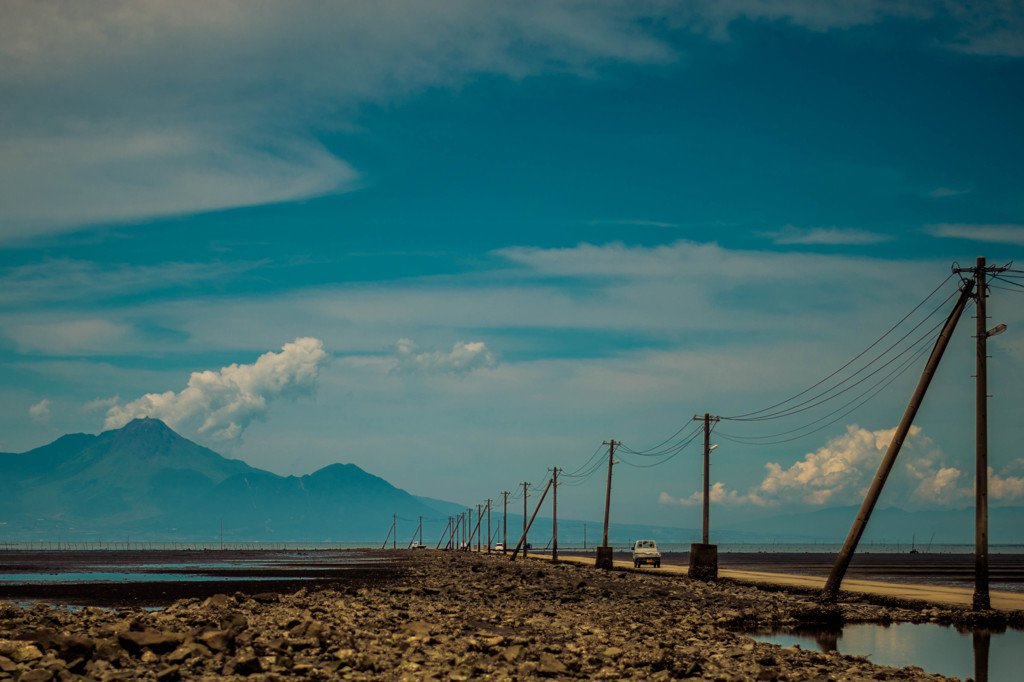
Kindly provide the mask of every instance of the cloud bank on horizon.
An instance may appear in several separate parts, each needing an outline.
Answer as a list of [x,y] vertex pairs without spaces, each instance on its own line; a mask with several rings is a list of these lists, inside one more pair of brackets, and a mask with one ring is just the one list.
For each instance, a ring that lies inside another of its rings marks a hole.
[[[718,504],[778,507],[791,504],[819,507],[861,504],[896,428],[873,431],[849,424],[845,433],[830,440],[827,444],[786,468],[775,462],[765,463],[767,473],[762,482],[745,493],[728,489],[722,481],[714,481],[709,492],[710,500]],[[912,426],[885,489],[885,495],[909,509],[943,509],[966,505],[974,500],[973,473],[966,475],[958,468],[948,463],[949,458],[916,426]],[[1001,474],[989,467],[989,497],[993,502],[1012,503],[1024,500],[1024,459],[1017,459],[1006,466]],[[697,491],[687,497],[676,498],[666,492],[660,493],[659,502],[665,505],[694,506],[702,504],[702,491]]]
[[251,364],[232,364],[217,371],[192,372],[186,388],[179,392],[150,393],[123,405],[113,405],[107,411],[104,429],[117,429],[136,418],[147,417],[159,418],[174,427],[191,420],[199,420],[198,432],[216,441],[236,441],[253,420],[264,418],[272,401],[283,396],[307,395],[314,390],[319,370],[330,360],[321,340],[313,338],[298,338],[283,346],[280,353],[267,352]]

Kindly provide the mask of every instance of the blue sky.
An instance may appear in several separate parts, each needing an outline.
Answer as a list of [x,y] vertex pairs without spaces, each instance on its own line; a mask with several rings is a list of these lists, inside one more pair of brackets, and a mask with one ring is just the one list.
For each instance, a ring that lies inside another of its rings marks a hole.
[[[878,2],[502,3],[450,1],[425,3],[103,2],[6,2],[0,38],[0,279],[0,451],[23,452],[71,431],[98,432],[145,413],[163,418],[188,438],[281,474],[305,474],[335,461],[352,462],[414,493],[474,504],[527,480],[540,484],[550,466],[577,471],[609,437],[647,451],[704,412],[730,417],[766,407],[806,389],[862,351],[936,289],[923,310],[947,312],[958,280],[945,281],[953,264],[1020,262],[1024,245],[1024,7],[1018,2]],[[858,501],[924,364],[920,357],[862,407],[797,440],[762,438],[757,446],[719,438],[713,468],[716,519],[727,521]],[[922,509],[965,505],[973,483],[973,306],[961,324],[884,501]],[[1019,285],[994,281],[989,314],[1011,330],[990,342],[992,504],[1023,504],[1024,317]],[[700,453],[697,441],[673,458],[629,456],[616,468],[612,515],[620,521],[699,526]],[[840,401],[784,421],[720,423],[718,432],[743,441],[796,429],[839,407]],[[603,500],[601,475],[567,485],[559,502],[568,517],[599,519]]]

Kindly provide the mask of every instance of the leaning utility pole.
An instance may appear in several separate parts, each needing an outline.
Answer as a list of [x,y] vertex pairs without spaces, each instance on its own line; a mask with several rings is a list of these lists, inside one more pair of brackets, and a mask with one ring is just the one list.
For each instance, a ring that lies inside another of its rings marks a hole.
[[597,548],[597,556],[595,566],[599,568],[611,569],[613,566],[613,550],[608,544],[610,508],[610,498],[612,479],[612,468],[615,463],[614,458],[614,450],[617,445],[622,444],[612,439],[601,443],[609,446],[609,455],[607,481],[602,542],[602,546]]
[[552,474],[553,502],[553,525],[552,548],[552,563],[558,563],[558,536],[557,513],[557,488],[559,484],[557,480],[558,474],[562,469],[555,467],[550,470]]
[[522,536],[513,553],[511,560],[514,561],[522,547],[524,558],[528,557],[526,549],[526,540],[528,529],[532,524],[546,496],[547,492],[551,487],[551,481],[550,478],[542,493],[535,509],[524,531]]
[[974,279],[968,279],[964,284],[961,294],[938,338],[909,403],[892,439],[852,526],[844,545],[837,557],[821,595],[823,601],[836,602],[841,584],[863,532],[898,455],[957,323],[972,293],[975,283]]
[[692,420],[703,421],[704,439],[703,468],[703,511],[702,544],[691,543],[689,577],[704,580],[716,580],[718,572],[717,551],[717,546],[709,544],[709,512],[710,490],[710,453],[713,448],[710,443],[711,422],[717,423],[720,418],[711,416],[707,411],[702,417],[695,415]]
[[491,542],[492,538],[491,531],[491,499],[487,499],[486,503],[487,513],[487,534],[488,538],[487,543],[487,551],[489,555],[491,552]]

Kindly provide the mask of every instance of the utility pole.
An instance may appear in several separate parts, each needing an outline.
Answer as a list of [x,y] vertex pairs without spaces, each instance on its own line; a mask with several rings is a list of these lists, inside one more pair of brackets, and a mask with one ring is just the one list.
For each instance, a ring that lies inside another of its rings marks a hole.
[[991,330],[987,330],[987,273],[1006,271],[1004,267],[986,268],[986,258],[978,256],[974,273],[976,287],[975,298],[977,307],[976,325],[976,520],[975,585],[973,600],[973,610],[987,610],[991,608],[989,590],[988,511],[987,395],[987,338],[1005,331],[1005,325],[998,325]]
[[[478,516],[478,527],[482,518],[482,505],[478,504],[477,506]],[[477,551],[480,552],[481,550],[481,534],[477,532]]]
[[419,540],[418,544],[422,546],[423,544],[422,539],[422,517],[420,514],[419,519]]
[[487,499],[486,503],[487,505],[487,534],[488,538],[487,543],[487,553],[490,554],[491,552],[491,538],[492,540],[491,531],[491,499]]
[[524,555],[528,549],[526,540],[526,536],[528,528],[527,517],[528,514],[527,507],[528,489],[531,483],[527,482],[522,482],[523,490],[523,501],[524,505],[523,526],[523,547]]
[[551,482],[550,478],[542,493],[536,507],[518,544],[512,555],[511,560],[514,561],[521,547],[523,549],[524,559],[528,556],[526,552],[526,543],[527,531],[532,524],[546,496],[547,492],[551,487]]
[[467,544],[467,551],[472,550],[472,545],[474,534],[473,524],[472,519],[472,508],[467,509],[468,515],[468,526],[469,532]]
[[504,555],[507,551],[507,512],[509,491],[502,491],[503,499],[503,531],[502,554]]
[[397,516],[396,513],[393,517],[393,528],[394,532],[392,540],[393,542],[393,549],[397,549]]
[[975,274],[976,288],[976,340],[977,344],[976,359],[976,530],[975,589],[973,597],[973,610],[987,610],[991,608],[989,590],[988,527],[987,412],[987,336],[986,297],[986,262],[984,257],[978,257]]
[[712,423],[717,423],[720,418],[711,416],[707,411],[703,416],[694,415],[693,421],[703,421],[704,439],[703,466],[703,492],[702,505],[703,509],[702,540],[700,544],[691,544],[689,577],[704,580],[716,580],[718,564],[717,559],[717,546],[709,543],[710,469],[710,453],[713,448],[710,444],[710,434],[712,427]]
[[821,594],[821,600],[835,603],[843,579],[886,480],[889,475],[953,332],[976,283],[973,279],[968,279],[964,284],[961,294],[938,338],[909,403],[891,441],[843,546],[838,555]]
[[602,544],[597,550],[596,567],[599,568],[611,569],[613,566],[613,553],[612,548],[608,544],[610,505],[610,498],[612,479],[612,468],[615,463],[614,458],[614,450],[617,445],[622,444],[612,439],[601,443],[609,446],[609,453],[605,508],[603,529]]
[[552,548],[552,563],[558,563],[558,536],[557,513],[557,489],[559,484],[557,480],[559,472],[563,470],[554,466],[550,471],[552,472],[553,504],[553,525]]

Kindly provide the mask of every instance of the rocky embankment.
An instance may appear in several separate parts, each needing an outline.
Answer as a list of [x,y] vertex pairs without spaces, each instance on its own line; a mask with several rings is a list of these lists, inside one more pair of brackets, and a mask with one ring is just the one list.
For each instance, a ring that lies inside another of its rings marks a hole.
[[825,609],[810,598],[734,585],[706,583],[649,572],[605,572],[584,566],[430,551],[409,553],[405,568],[392,583],[300,591],[293,594],[219,595],[203,600],[182,600],[161,611],[86,608],[73,611],[41,605],[27,609],[0,605],[0,678],[34,682],[81,679],[168,681],[207,678],[262,680],[310,679],[461,680],[476,678],[503,680],[544,678],[575,679],[838,680],[942,680],[915,668],[896,669],[877,666],[864,659],[756,643],[736,630],[858,620],[921,620],[921,612],[856,603]]

